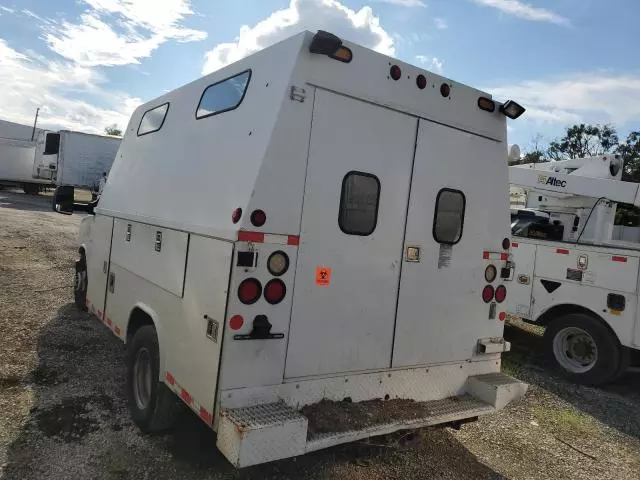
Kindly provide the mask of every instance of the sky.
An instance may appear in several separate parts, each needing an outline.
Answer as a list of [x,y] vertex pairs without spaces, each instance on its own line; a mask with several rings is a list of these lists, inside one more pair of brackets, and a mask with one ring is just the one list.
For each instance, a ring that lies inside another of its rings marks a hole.
[[613,124],[624,137],[630,130],[640,130],[640,28],[640,0],[196,0],[0,0],[0,119],[32,124],[36,108],[40,107],[39,127],[97,132],[114,123],[123,129],[136,106],[300,31],[323,29],[375,50],[491,93],[498,101],[513,99],[527,108],[525,115],[508,124],[508,143],[518,143],[524,152],[531,149],[537,136],[544,144],[562,135],[566,126],[581,122]]

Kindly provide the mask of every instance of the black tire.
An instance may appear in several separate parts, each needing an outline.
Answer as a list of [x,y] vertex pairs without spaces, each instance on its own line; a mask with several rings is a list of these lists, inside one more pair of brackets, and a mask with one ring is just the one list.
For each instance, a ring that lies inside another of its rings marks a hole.
[[81,258],[75,264],[74,293],[75,303],[78,309],[85,311],[87,310],[86,303],[87,290],[88,286],[87,265],[85,256],[81,252]]
[[[127,350],[126,364],[127,368],[127,375],[126,390],[128,406],[133,420],[142,431],[146,433],[157,432],[169,429],[173,426],[180,406],[179,399],[164,383],[159,380],[159,346],[155,328],[149,325],[144,325],[136,332]],[[150,360],[151,370],[151,376],[149,400],[145,407],[141,407],[136,399],[135,386],[135,367],[139,353],[143,350],[147,352]]]
[[[566,315],[553,320],[546,328],[544,335],[544,341],[546,353],[551,360],[559,367],[564,376],[575,383],[592,386],[603,385],[613,380],[619,375],[622,365],[621,347],[618,340],[600,320],[589,314],[576,313]],[[554,341],[558,336],[558,343],[568,328],[577,328],[585,332],[592,338],[597,350],[597,355],[593,364],[587,371],[581,372],[571,371],[562,365],[562,360],[558,359],[554,350]]]

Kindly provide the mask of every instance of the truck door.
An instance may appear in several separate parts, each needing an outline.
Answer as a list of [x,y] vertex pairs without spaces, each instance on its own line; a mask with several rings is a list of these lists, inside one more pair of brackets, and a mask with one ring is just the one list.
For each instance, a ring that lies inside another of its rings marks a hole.
[[301,227],[301,237],[297,264],[285,378],[385,368],[390,366],[403,237],[417,122],[415,118],[387,109],[317,89],[315,93],[314,108]]
[[101,215],[96,215],[93,220],[89,237],[89,242],[85,247],[87,254],[87,278],[88,282],[87,293],[87,306],[91,312],[98,316],[102,321],[104,316],[108,273],[112,238],[113,218]]
[[508,314],[527,319],[531,319],[531,300],[535,261],[536,257],[536,245],[532,244],[519,242],[517,237],[514,237],[512,244],[512,250],[514,269],[512,280],[507,286],[509,292],[507,298]]
[[[483,251],[500,251],[502,239],[509,236],[508,175],[504,143],[420,119],[408,213],[392,367],[440,363],[469,359],[475,354],[477,338],[502,337],[503,325],[497,318],[490,318],[488,305],[483,302],[481,292],[485,285]],[[497,278],[493,286],[501,284]]]

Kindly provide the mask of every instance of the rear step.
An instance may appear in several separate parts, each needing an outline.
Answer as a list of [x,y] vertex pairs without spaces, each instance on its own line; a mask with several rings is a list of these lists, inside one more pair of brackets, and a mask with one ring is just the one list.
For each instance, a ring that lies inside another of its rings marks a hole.
[[[350,429],[339,422],[339,414],[346,415],[355,407],[359,417],[376,419],[380,418],[381,405],[392,405],[394,400],[386,402],[372,401],[353,404],[342,402],[321,402],[308,411],[309,417],[282,402],[232,409],[223,409],[220,414],[217,439],[217,447],[235,467],[244,467],[300,455],[309,452],[374,436],[389,434],[399,430],[412,429],[464,420],[492,412],[523,395],[527,386],[508,376],[498,373],[470,377],[467,384],[468,394],[424,402],[412,402],[398,399],[399,408],[393,408],[393,412],[380,421],[372,421]],[[345,411],[336,413],[338,431],[329,431],[324,427],[314,424],[318,411],[325,405],[338,410],[344,406]]]

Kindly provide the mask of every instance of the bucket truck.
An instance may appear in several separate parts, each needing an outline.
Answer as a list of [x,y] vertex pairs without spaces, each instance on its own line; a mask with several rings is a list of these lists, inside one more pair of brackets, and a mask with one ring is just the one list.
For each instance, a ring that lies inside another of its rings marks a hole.
[[640,245],[615,241],[611,239],[617,203],[630,204],[640,208],[640,184],[621,181],[623,161],[616,154],[593,157],[509,167],[510,185],[524,189],[527,193],[526,210],[512,211],[512,236],[513,266],[507,271],[510,283],[507,310],[511,316],[546,327],[544,337],[544,348],[566,376],[577,383],[596,385],[611,381],[640,361],[640,313],[637,307],[639,291]]

